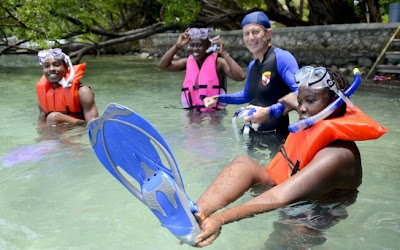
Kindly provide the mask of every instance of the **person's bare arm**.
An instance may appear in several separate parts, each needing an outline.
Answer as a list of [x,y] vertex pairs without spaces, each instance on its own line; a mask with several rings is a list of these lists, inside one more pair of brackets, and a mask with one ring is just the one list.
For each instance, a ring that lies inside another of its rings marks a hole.
[[39,112],[38,119],[38,128],[41,130],[45,129],[47,126],[46,121],[47,115],[44,110],[43,110],[39,104],[38,105]]
[[243,204],[212,215],[204,220],[201,224],[202,233],[199,233],[197,246],[202,247],[211,244],[219,235],[223,224],[229,223],[282,207],[300,200],[304,200],[321,196],[327,194],[336,189],[355,189],[360,185],[362,172],[359,152],[354,142],[340,142],[334,143],[320,151],[307,166],[283,183],[276,186]]
[[238,64],[225,50],[223,40],[218,37],[214,39],[213,38],[212,43],[218,43],[220,48],[219,53],[221,54],[222,58],[218,58],[217,64],[218,70],[223,72],[226,76],[236,81],[241,81],[245,79],[245,74],[243,70]]
[[46,120],[46,124],[49,126],[52,126],[63,125],[67,127],[71,127],[85,124],[85,120],[78,119],[62,113],[60,112],[50,112],[47,116]]
[[187,58],[182,59],[174,61],[173,62],[173,58],[178,51],[184,46],[189,43],[190,39],[189,34],[186,32],[190,29],[188,28],[178,38],[177,42],[164,54],[160,60],[158,65],[161,70],[168,71],[182,71],[186,69],[186,64]]
[[75,126],[83,125],[92,120],[98,117],[98,110],[94,99],[94,95],[90,88],[84,85],[84,86],[80,87],[78,92],[80,103],[82,107],[82,111],[84,115],[84,120],[80,119],[64,114],[60,112],[52,112],[47,115],[46,121],[47,125],[52,126],[59,125],[59,124],[72,127]]
[[219,64],[221,68],[223,73],[228,77],[236,81],[243,81],[245,78],[245,74],[243,70],[237,63],[229,54],[228,56],[227,56],[223,58],[218,58],[218,64]]
[[282,103],[285,107],[285,109],[282,114],[283,115],[287,115],[290,111],[295,110],[296,110],[298,105],[297,96],[295,93],[296,92],[291,92],[278,100],[278,102]]
[[40,122],[45,122],[46,120],[46,116],[47,116],[45,112],[38,103],[39,114],[38,119]]
[[83,85],[83,86],[79,88],[79,96],[80,102],[86,123],[96,118],[98,118],[98,110],[95,101],[94,95],[91,89],[87,86]]

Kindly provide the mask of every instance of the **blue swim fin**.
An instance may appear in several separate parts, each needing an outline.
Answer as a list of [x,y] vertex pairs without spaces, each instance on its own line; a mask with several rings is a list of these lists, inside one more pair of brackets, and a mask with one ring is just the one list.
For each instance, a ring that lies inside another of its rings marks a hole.
[[[109,104],[103,114],[98,118],[88,123],[88,134],[93,149],[97,157],[107,170],[129,190],[135,197],[148,206],[166,228],[183,242],[193,246],[200,231],[195,215],[199,211],[197,205],[186,194],[177,163],[165,141],[151,124],[135,112],[119,104]],[[123,172],[131,176],[140,186],[140,191],[124,176]],[[158,153],[157,148],[162,152],[170,168],[165,167]]]

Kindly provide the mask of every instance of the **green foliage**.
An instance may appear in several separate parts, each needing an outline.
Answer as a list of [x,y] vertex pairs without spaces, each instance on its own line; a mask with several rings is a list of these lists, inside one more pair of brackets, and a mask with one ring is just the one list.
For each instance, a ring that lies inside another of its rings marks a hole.
[[[94,1],[76,0],[4,0],[0,2],[3,7],[0,11],[1,18],[0,25],[7,28],[3,29],[7,36],[16,36],[20,39],[25,39],[37,42],[43,45],[45,40],[55,41],[59,39],[64,38],[69,34],[84,34],[91,28],[100,28],[105,30],[112,29],[115,25],[113,21],[119,22],[121,15],[121,8],[128,8],[133,5],[137,5],[143,1],[135,0],[98,0]],[[86,39],[99,39],[98,36],[88,33]],[[10,16],[5,10],[6,9],[12,15]]]
[[353,6],[355,14],[358,17],[365,15],[364,14],[363,10],[360,8],[360,4],[365,4],[363,3],[359,3],[356,5],[355,5],[353,0],[347,0],[348,4],[351,6]]
[[265,1],[261,0],[236,0],[235,2],[241,7],[246,10],[247,8],[247,10],[255,8],[266,9]]
[[[104,40],[105,36],[100,35],[98,31],[116,33],[149,26],[155,22],[164,21],[166,25],[187,25],[195,21],[201,11],[201,2],[197,0],[0,0],[0,36],[5,37],[16,36],[21,40],[25,39],[45,47],[45,41],[56,41],[62,39],[96,42]],[[244,11],[256,8],[266,10],[265,0],[208,0],[209,4],[213,6],[213,10]],[[382,19],[388,21],[389,4],[399,0],[379,0]],[[304,5],[302,19],[306,21],[309,14],[308,1],[304,0]],[[299,10],[300,0],[293,0],[289,3]],[[285,9],[287,0],[278,0]],[[355,0],[346,0],[353,6]],[[360,9],[359,15],[363,15]]]
[[399,1],[397,0],[379,0],[380,11],[382,19],[382,22],[387,23],[389,20],[389,5],[392,3],[396,3]]
[[185,24],[189,24],[195,20],[201,9],[199,1],[193,0],[156,0],[160,3],[165,5],[164,22],[165,20],[166,25],[170,25],[176,23]]
[[379,0],[380,9],[381,15],[389,14],[389,5],[392,3],[397,3],[400,1],[396,0]]
[[[162,15],[167,25],[176,23],[183,24],[189,24],[195,20],[201,9],[200,2],[196,0],[87,0],[1,0],[0,5],[4,8],[0,8],[0,28],[4,36],[16,36],[20,39],[26,39],[43,45],[45,40],[56,41],[59,39],[77,39],[96,42],[100,40],[101,36],[89,32],[94,29],[113,32],[121,32],[150,25],[161,20],[159,11],[164,4],[164,12]],[[126,18],[130,18],[133,12],[136,17],[129,19],[126,23]],[[75,37],[70,36],[75,33]]]

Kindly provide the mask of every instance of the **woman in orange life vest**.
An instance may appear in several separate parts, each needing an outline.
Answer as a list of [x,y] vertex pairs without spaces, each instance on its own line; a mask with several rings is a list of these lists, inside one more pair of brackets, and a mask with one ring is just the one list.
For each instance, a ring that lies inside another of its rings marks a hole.
[[[210,39],[210,33],[212,29],[206,28],[187,28],[178,38],[176,43],[164,54],[159,63],[160,70],[176,72],[186,70],[186,74],[181,95],[181,103],[183,108],[197,110],[202,112],[215,110],[224,108],[225,104],[217,104],[209,108],[205,108],[203,101],[204,97],[226,92],[226,76],[236,81],[241,81],[245,79],[245,75],[243,70],[229,54],[225,51],[223,41],[218,37]],[[189,57],[176,60],[172,60],[176,53],[188,43]],[[211,43],[216,47],[210,47]],[[218,53],[221,54],[222,57],[218,57]],[[212,85],[207,88],[206,90],[207,85]]]
[[[353,105],[342,92],[349,84],[345,76],[339,72],[335,72],[321,68],[304,67],[297,72],[296,76],[304,76],[300,80],[296,79],[299,84],[297,100],[297,110],[300,119],[297,123],[324,114],[328,118],[316,120],[315,124],[296,133],[290,133],[280,152],[276,155],[268,165],[266,169],[248,156],[238,156],[227,166],[223,169],[199,199],[197,203],[205,218],[200,224],[202,230],[197,239],[197,246],[201,247],[211,244],[220,234],[222,225],[276,209],[301,200],[310,200],[340,191],[348,192],[356,190],[361,183],[362,177],[361,157],[358,149],[354,141],[376,139],[388,131],[382,127]],[[220,212],[215,212],[225,207],[236,200],[252,187],[257,186],[267,187],[267,190],[243,204],[226,209]],[[331,105],[343,99],[347,101],[334,110],[330,109]],[[346,102],[353,106],[346,108]],[[355,85],[355,81],[349,88]]]
[[54,126],[61,124],[69,126],[73,126],[82,125],[89,121],[98,117],[98,111],[92,90],[87,86],[80,83],[80,79],[82,78],[86,65],[85,63],[73,66],[69,57],[58,48],[39,51],[38,56],[39,62],[43,67],[43,75],[40,80],[36,84],[36,88],[39,107],[39,121],[46,122],[47,125]]

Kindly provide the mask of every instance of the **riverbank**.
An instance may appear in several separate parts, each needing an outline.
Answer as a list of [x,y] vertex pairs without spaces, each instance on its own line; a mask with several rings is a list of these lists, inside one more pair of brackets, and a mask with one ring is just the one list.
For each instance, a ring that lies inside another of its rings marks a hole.
[[[362,75],[366,76],[369,71],[390,38],[400,24],[400,23],[372,23],[364,24],[350,24],[297,27],[273,28],[272,43],[273,45],[289,51],[295,56],[300,66],[308,65],[325,66],[343,72],[346,76],[351,76],[354,68],[359,68]],[[124,43],[94,51],[93,54],[100,55],[136,55],[146,59],[160,58],[176,41],[180,33],[160,33],[141,40]],[[225,48],[230,54],[242,67],[246,67],[252,59],[252,56],[243,43],[242,34],[241,30],[235,30],[231,31],[216,31],[214,35],[220,35],[224,42]],[[82,48],[83,44],[80,43],[64,44],[62,48],[68,53]],[[187,50],[184,48],[177,53],[177,57],[182,57],[187,56]],[[400,81],[399,75],[386,75],[391,77],[393,82]],[[394,66],[400,62],[393,62]],[[28,48],[25,52],[29,53]]]

